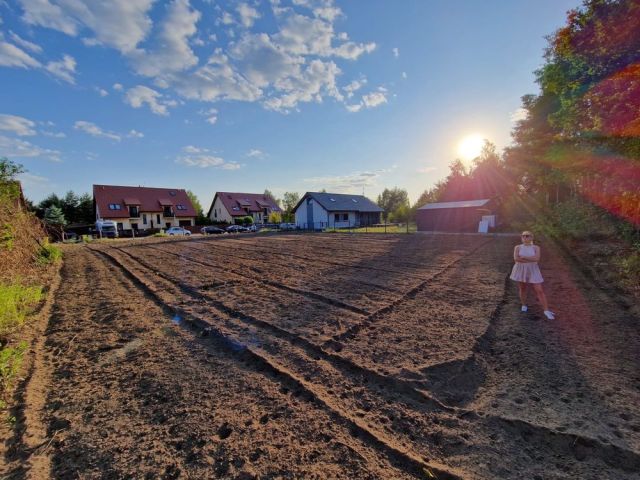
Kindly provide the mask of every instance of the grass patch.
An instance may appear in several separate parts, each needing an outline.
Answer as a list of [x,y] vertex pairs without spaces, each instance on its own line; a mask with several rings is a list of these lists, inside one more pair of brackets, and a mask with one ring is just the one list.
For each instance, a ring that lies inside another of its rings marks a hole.
[[42,288],[35,286],[25,286],[18,283],[0,285],[0,344],[5,344],[7,336],[24,323],[26,317],[38,303],[42,300],[43,296]]
[[153,237],[167,237],[168,235],[166,233],[162,232],[158,232],[158,233],[153,234]]
[[378,226],[372,227],[372,226],[353,228],[343,228],[333,229],[333,228],[325,230],[327,232],[339,232],[361,233],[414,233],[417,231],[417,227],[416,223],[410,222],[409,225],[408,232],[407,231],[407,224],[398,225],[396,224],[384,226]]
[[[28,347],[27,341],[23,341],[14,347],[5,347],[0,350],[0,386],[3,392],[5,392],[9,390],[21,366],[24,354]],[[4,402],[0,402],[0,408],[5,408]]]
[[45,240],[37,254],[37,259],[36,261],[38,265],[46,265],[56,263],[62,258],[62,250],[58,247],[49,243],[49,242]]

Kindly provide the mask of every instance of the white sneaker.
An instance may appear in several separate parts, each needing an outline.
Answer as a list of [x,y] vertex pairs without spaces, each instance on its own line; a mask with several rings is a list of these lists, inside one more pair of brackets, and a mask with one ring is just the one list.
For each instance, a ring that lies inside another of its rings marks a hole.
[[528,306],[526,305],[522,305],[521,308],[521,312],[527,312],[528,310]]
[[546,310],[545,309],[544,314],[548,320],[554,320],[555,318],[555,317],[554,313],[548,310]]

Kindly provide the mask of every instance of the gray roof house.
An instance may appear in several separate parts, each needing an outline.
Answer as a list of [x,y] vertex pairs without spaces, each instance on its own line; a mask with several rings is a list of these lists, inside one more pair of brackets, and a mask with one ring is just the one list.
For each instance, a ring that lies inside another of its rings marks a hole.
[[300,200],[294,209],[295,219],[296,224],[299,228],[308,229],[341,228],[364,226],[380,223],[380,219],[383,209],[363,195],[342,194],[319,192],[307,192]]

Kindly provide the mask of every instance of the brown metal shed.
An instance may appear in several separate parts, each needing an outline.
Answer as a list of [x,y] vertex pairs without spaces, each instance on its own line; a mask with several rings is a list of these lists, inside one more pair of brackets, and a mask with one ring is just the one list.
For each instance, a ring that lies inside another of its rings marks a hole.
[[495,202],[491,199],[472,200],[434,203],[427,204],[419,208],[416,215],[417,227],[418,231],[472,232],[477,232],[479,223],[483,216],[496,214],[495,210],[496,208]]

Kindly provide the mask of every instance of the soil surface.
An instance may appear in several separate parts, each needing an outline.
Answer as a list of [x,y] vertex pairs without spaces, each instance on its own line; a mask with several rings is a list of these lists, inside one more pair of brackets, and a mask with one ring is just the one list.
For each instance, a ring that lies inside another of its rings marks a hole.
[[152,239],[69,247],[44,332],[35,349],[33,370],[17,394],[25,403],[17,409],[15,433],[4,442],[5,478],[106,479],[132,478],[255,479],[297,478],[550,479],[640,479],[640,325],[634,312],[582,272],[553,245],[543,243],[541,266],[546,290],[557,320],[545,320],[532,295],[529,313],[521,314],[515,286],[508,280],[516,238],[463,235],[399,235],[288,234],[282,235],[176,239]]

